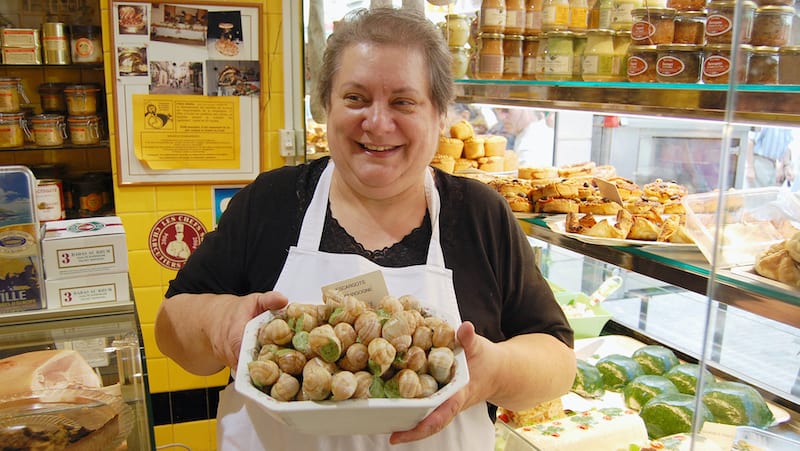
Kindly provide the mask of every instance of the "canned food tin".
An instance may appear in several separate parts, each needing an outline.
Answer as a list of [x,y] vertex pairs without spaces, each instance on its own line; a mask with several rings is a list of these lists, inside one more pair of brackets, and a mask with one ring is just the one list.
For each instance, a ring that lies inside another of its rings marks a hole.
[[35,65],[42,64],[40,49],[40,47],[26,48],[20,48],[2,47],[2,60],[3,64],[14,65]]
[[0,148],[7,148],[20,147],[24,146],[26,136],[30,137],[30,132],[28,129],[23,113],[0,113]]
[[69,85],[64,88],[64,92],[68,114],[77,116],[88,115],[94,115],[97,111],[97,97],[100,90],[98,86],[90,84],[79,84],[77,85]]
[[93,115],[88,115],[86,116],[69,116],[67,120],[69,129],[70,138],[72,143],[78,145],[89,145],[98,143],[100,140],[100,133],[99,116]]
[[31,120],[33,138],[36,146],[58,146],[62,145],[66,136],[66,128],[63,115],[54,114],[43,114],[34,116]]
[[39,221],[43,222],[61,220],[66,218],[62,181],[57,179],[43,179],[37,181],[36,194],[36,204]]
[[30,28],[4,28],[0,31],[2,38],[2,46],[12,48],[34,48],[39,46],[39,30]]
[[96,216],[102,212],[104,204],[103,198],[104,186],[103,181],[95,178],[88,178],[84,177],[73,182],[72,186],[73,190],[73,197],[77,203],[79,217],[89,217]]
[[69,38],[66,24],[62,22],[47,22],[42,24],[42,36],[43,58],[45,64],[61,65],[70,64],[71,60]]

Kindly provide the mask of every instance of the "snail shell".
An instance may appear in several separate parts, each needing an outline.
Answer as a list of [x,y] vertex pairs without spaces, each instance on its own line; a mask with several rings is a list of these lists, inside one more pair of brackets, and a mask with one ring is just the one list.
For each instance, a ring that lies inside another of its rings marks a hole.
[[269,345],[262,346],[258,353],[257,360],[270,360],[274,361],[276,357],[275,356],[278,350],[283,349],[275,344],[267,344]]
[[397,381],[398,391],[402,398],[417,398],[422,388],[420,382],[419,376],[415,371],[408,369],[403,369],[393,377]]
[[455,350],[455,330],[446,322],[442,321],[432,327],[433,334],[432,337],[432,343],[433,347],[446,347],[452,350]]
[[268,360],[264,361],[260,360],[255,360],[248,363],[248,371],[253,384],[262,390],[274,384],[278,379],[281,372],[278,366],[274,361]]
[[379,309],[382,310],[389,315],[391,315],[397,312],[400,312],[404,310],[403,304],[396,298],[390,295],[386,295],[379,302]]
[[404,335],[411,335],[411,330],[402,311],[393,314],[389,319],[384,322],[381,333],[382,337],[391,342],[395,338]]
[[349,371],[341,371],[334,374],[331,381],[331,389],[332,399],[337,401],[349,399],[353,396],[357,388],[357,380],[354,374]]
[[359,341],[367,345],[374,339],[381,336],[382,325],[378,316],[374,311],[367,311],[359,315],[354,324],[354,330],[356,331]]
[[452,377],[455,364],[455,357],[453,352],[450,348],[444,347],[436,347],[431,349],[428,355],[428,372],[439,384],[445,384],[449,382]]
[[290,342],[293,336],[293,332],[286,321],[280,318],[273,318],[259,330],[258,341],[260,345],[272,344],[285,345]]
[[332,374],[339,370],[335,362],[325,362],[322,358],[318,357],[313,357],[315,358],[310,359],[306,365],[306,366],[311,365],[321,366],[322,367]]
[[373,376],[369,372],[365,371],[359,371],[354,374],[356,381],[356,389],[353,394],[352,398],[360,399],[364,399],[369,397],[369,390],[372,383]]
[[272,387],[270,391],[270,396],[279,401],[291,401],[296,395],[300,388],[300,383],[295,377],[286,373],[281,373],[281,374],[276,382]]
[[425,325],[417,327],[414,331],[412,335],[412,346],[415,346],[427,351],[433,346],[433,330],[429,327]]
[[331,315],[335,308],[334,306],[327,304],[316,304],[317,317],[319,324],[326,323],[329,319]]
[[296,331],[302,331],[309,332],[319,325],[315,309],[313,314],[306,312],[301,313],[300,315],[295,318],[289,320],[289,324],[292,329]]
[[286,316],[291,319],[295,319],[299,317],[305,313],[312,315],[315,317],[317,316],[317,304],[301,303],[290,303],[286,308]]
[[309,332],[302,330],[297,332],[296,332],[292,340],[292,345],[294,349],[300,352],[308,359],[315,357],[315,355],[311,349],[308,341],[309,339]]
[[349,347],[348,347],[343,358],[338,363],[342,369],[353,372],[364,370],[367,366],[369,358],[368,350],[367,346],[362,343],[355,343]]
[[406,311],[420,311],[421,302],[415,296],[411,295],[401,295],[398,300]]
[[403,313],[405,317],[407,323],[413,332],[417,327],[424,325],[424,318],[420,312],[416,310],[405,310]]
[[332,376],[324,367],[317,365],[306,365],[302,372],[303,377],[302,390],[304,397],[309,400],[317,401],[327,399],[331,392]]
[[299,375],[302,373],[307,361],[306,357],[299,351],[292,349],[282,349],[276,353],[276,363],[283,372],[293,375]]
[[396,349],[385,339],[378,337],[371,341],[368,346],[369,361],[369,365],[372,372],[377,375],[381,375],[385,373],[391,365],[396,355]]
[[309,344],[313,352],[327,362],[334,362],[338,360],[341,355],[342,349],[341,341],[336,335],[332,326],[328,324],[324,324],[312,330],[309,334]]
[[420,397],[427,397],[433,395],[438,389],[438,384],[436,380],[429,374],[419,374],[420,388],[421,386],[420,393],[417,395]]
[[344,298],[342,305],[336,308],[328,320],[330,324],[335,325],[343,322],[346,323],[353,324],[358,316],[366,310],[366,304],[352,296]]
[[341,322],[334,326],[334,333],[339,339],[341,343],[343,351],[345,351],[357,340],[357,335],[353,327],[350,323]]
[[427,356],[424,350],[416,346],[411,346],[402,356],[402,358],[396,358],[393,364],[396,368],[403,369],[410,369],[418,373],[423,373],[427,372]]

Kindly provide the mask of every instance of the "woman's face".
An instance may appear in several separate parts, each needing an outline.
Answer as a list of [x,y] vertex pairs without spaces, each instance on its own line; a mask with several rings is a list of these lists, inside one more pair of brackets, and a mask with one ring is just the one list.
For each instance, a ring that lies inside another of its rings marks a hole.
[[428,70],[421,52],[398,45],[362,44],[352,45],[342,53],[340,69],[333,79],[328,117],[327,130],[331,153],[339,175],[349,187],[361,195],[375,199],[382,199],[397,195],[421,181],[438,144],[438,137],[444,125],[444,116],[437,112],[429,96]]

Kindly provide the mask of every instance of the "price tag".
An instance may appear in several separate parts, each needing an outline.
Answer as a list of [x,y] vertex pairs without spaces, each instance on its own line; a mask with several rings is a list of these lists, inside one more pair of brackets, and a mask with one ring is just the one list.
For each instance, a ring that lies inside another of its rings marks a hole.
[[382,272],[378,270],[358,276],[327,285],[322,287],[323,294],[330,290],[335,291],[344,296],[353,296],[362,301],[370,304],[376,306],[380,300],[389,294]]

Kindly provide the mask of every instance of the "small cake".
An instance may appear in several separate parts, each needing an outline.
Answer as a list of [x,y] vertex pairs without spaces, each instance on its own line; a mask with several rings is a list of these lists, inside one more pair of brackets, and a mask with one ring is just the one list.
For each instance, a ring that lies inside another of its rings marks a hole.
[[[685,394],[694,395],[696,392],[696,388],[698,381],[698,377],[700,373],[700,368],[698,364],[684,363],[675,366],[666,373],[665,372],[665,377],[672,381],[681,393]],[[714,378],[710,371],[704,369],[703,372],[704,376],[703,379],[705,384],[714,380]]]
[[453,173],[455,166],[455,159],[447,155],[435,154],[430,164],[430,165],[438,168],[448,173]]
[[[643,445],[647,443],[647,431],[641,418],[632,410],[613,407],[608,407],[581,412],[565,418],[515,429],[519,434],[538,449],[547,450],[570,451],[616,451],[621,445],[626,446],[630,444]],[[525,449],[523,446],[515,449]]]
[[437,153],[444,155],[448,155],[454,159],[460,158],[462,154],[464,146],[464,142],[460,139],[452,138],[444,136],[440,136],[438,146]]
[[[655,439],[678,433],[686,433],[691,431],[695,410],[695,396],[679,393],[677,394],[663,394],[650,399],[640,410],[639,415],[645,424],[649,437]],[[700,403],[700,414],[702,418],[700,429],[705,421],[712,421],[712,416],[703,403]]]
[[477,169],[478,165],[477,161],[464,158],[458,158],[455,162],[455,172],[471,169]]
[[553,400],[542,403],[532,408],[518,411],[512,411],[498,406],[498,419],[503,422],[514,428],[524,427],[565,417],[564,406],[560,397]]
[[592,161],[587,161],[558,167],[558,176],[565,178],[573,177],[578,176],[590,176],[597,165]]
[[462,119],[454,124],[450,127],[450,133],[451,137],[461,140],[466,140],[473,137],[475,135],[473,127],[467,120]]
[[601,373],[595,366],[582,359],[576,359],[576,366],[577,364],[576,375],[571,390],[581,396],[591,398],[598,398],[604,395],[605,391]]
[[730,381],[722,381],[708,385],[703,392],[703,402],[713,416],[714,422],[738,426],[751,426],[761,428],[769,427],[775,420],[774,416],[761,395],[752,387],[742,383]]
[[637,377],[626,385],[623,390],[623,395],[626,406],[637,411],[641,409],[647,401],[661,394],[675,394],[679,393],[676,387],[670,380],[663,376],[648,374]]
[[527,198],[526,196],[515,194],[505,194],[504,197],[513,211],[523,213],[529,213],[533,212],[533,206]]
[[464,151],[463,156],[468,159],[476,160],[480,158],[485,157],[484,138],[475,136],[464,140]]
[[504,156],[505,150],[506,150],[507,140],[504,136],[496,135],[486,135],[485,138],[484,149],[485,147],[485,154],[487,157],[496,156]]
[[478,159],[479,169],[488,172],[502,172],[504,167],[504,158],[501,156],[492,156]]
[[630,357],[619,354],[610,354],[597,361],[595,365],[602,375],[605,387],[608,390],[620,392],[625,385],[637,377],[643,375],[644,372],[638,362]]
[[637,349],[632,355],[632,358],[638,362],[646,374],[655,375],[663,375],[673,367],[681,363],[671,349],[658,345],[647,345]]

